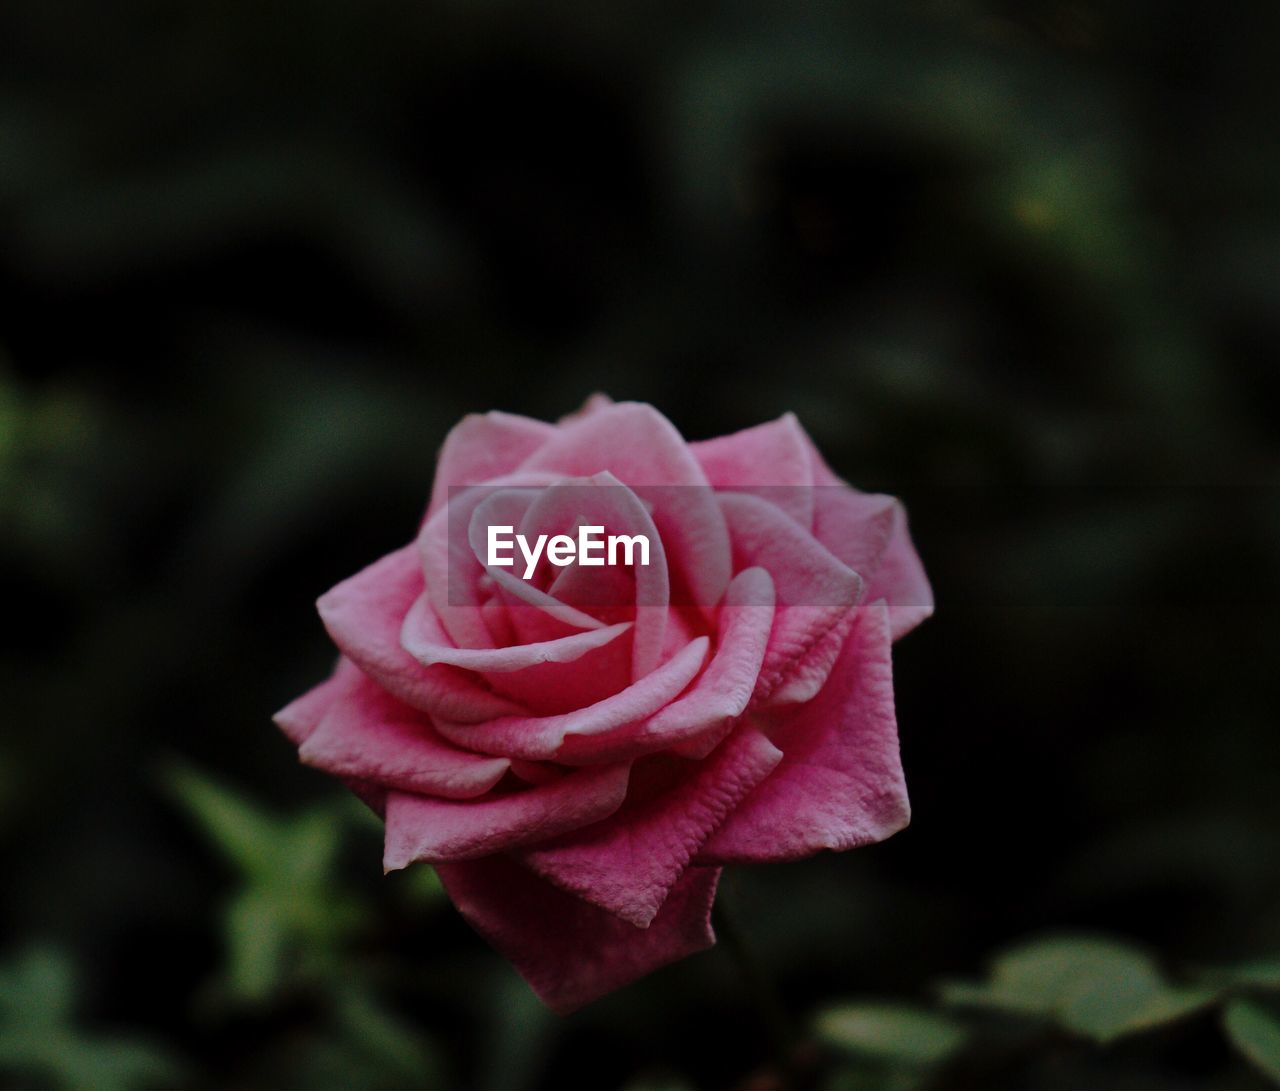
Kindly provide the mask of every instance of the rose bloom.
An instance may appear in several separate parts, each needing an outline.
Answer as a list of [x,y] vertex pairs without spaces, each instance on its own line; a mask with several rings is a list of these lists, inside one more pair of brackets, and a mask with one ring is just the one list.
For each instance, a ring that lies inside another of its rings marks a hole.
[[[308,764],[341,778],[385,819],[385,869],[431,863],[456,907],[553,1008],[565,1012],[715,942],[709,915],[723,864],[791,860],[880,841],[906,826],[910,812],[899,755],[891,676],[890,644],[933,612],[931,592],[897,500],[848,487],[829,469],[793,415],[709,442],[688,443],[654,407],[596,397],[580,412],[554,425],[503,413],[469,416],[451,431],[441,451],[427,515],[417,537],[321,596],[319,614],[341,654],[333,676],[277,713],[276,721]],[[518,569],[485,566],[485,511],[491,521],[571,534],[583,520],[648,535],[655,549],[649,566],[556,569],[524,582]],[[583,498],[601,501],[582,519]]]

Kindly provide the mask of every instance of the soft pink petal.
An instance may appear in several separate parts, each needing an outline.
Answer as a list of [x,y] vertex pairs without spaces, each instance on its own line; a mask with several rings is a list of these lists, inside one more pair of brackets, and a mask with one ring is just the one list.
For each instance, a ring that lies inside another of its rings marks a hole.
[[504,759],[473,754],[454,747],[435,732],[426,716],[394,699],[368,678],[360,676],[344,695],[334,702],[313,732],[299,748],[301,761],[336,775],[392,788],[453,798],[467,798],[482,795],[496,785],[511,764]]
[[323,595],[317,605],[328,632],[343,653],[394,696],[415,708],[459,720],[480,720],[519,712],[518,705],[487,690],[466,672],[444,665],[423,667],[399,644],[405,616],[424,588],[417,547],[411,544],[386,556]]
[[[643,721],[672,701],[696,676],[706,657],[709,641],[701,636],[644,678],[607,699],[566,714],[538,717],[523,715],[507,716],[480,723],[457,724],[443,719],[438,721],[439,731],[457,744],[476,751],[531,760],[559,759],[568,739],[578,736],[603,735]],[[565,753],[564,760],[573,761],[572,754]]]
[[[339,657],[333,675],[274,715],[274,722],[295,745],[301,746],[313,735],[330,709],[347,694],[368,679],[347,657]],[[383,787],[352,777],[342,777],[343,782],[376,813],[381,816],[384,810],[386,792]]]
[[801,703],[811,700],[824,686],[843,647],[856,617],[856,611],[852,609],[842,611],[832,618],[829,610],[821,607],[799,606],[791,608],[788,623],[801,629],[800,621],[808,614],[810,628],[826,628],[817,639],[800,655],[791,662],[782,681],[773,688],[763,687],[757,704],[782,705]]
[[290,703],[273,716],[274,722],[290,741],[300,746],[315,730],[331,706],[351,689],[361,672],[350,660],[340,657],[331,676],[327,679]]
[[628,635],[633,623],[623,622],[608,627],[584,631],[578,630],[549,640],[514,644],[505,647],[472,649],[454,647],[424,595],[417,600],[407,616],[402,634],[402,646],[423,665],[443,663],[479,673],[489,688],[520,703],[522,707],[537,715],[559,714],[602,700],[631,684],[632,645]]
[[773,577],[778,605],[756,695],[757,703],[771,698],[775,692],[802,675],[805,689],[816,689],[826,677],[838,648],[823,640],[831,630],[848,623],[848,612],[859,600],[864,585],[860,577],[778,508],[756,497],[729,493],[719,498],[732,533],[735,567],[761,566]]
[[474,671],[503,673],[523,670],[536,665],[552,663],[562,664],[576,661],[588,653],[615,640],[632,627],[630,622],[578,632],[557,639],[499,648],[459,648],[451,644],[426,596],[422,594],[415,602],[406,617],[402,632],[402,646],[421,664],[428,666],[442,663]]
[[560,760],[580,762],[628,758],[668,747],[687,757],[704,757],[730,730],[734,720],[745,710],[755,690],[769,637],[774,610],[772,580],[762,568],[752,568],[740,573],[731,584],[718,620],[720,626],[714,655],[690,689],[650,717],[622,730],[600,735],[568,737],[560,753]]
[[532,869],[563,888],[641,927],[647,927],[657,914],[675,883],[708,837],[742,799],[769,775],[783,755],[754,728],[745,726],[724,740],[704,762],[686,762],[675,758],[661,759],[653,771],[659,779],[654,791],[646,791],[644,764],[636,765],[629,801],[612,817],[554,842],[523,851],[521,857]]
[[777,505],[806,529],[812,528],[813,515],[812,472],[808,440],[793,414],[788,413],[779,419],[726,436],[690,444],[690,448],[701,465],[710,483],[718,489],[750,492]]
[[555,426],[529,418],[495,411],[484,414],[469,414],[451,430],[444,442],[437,464],[428,516],[449,501],[449,488],[480,483],[511,472],[557,433]]
[[594,414],[615,404],[613,400],[606,394],[602,392],[595,392],[588,397],[580,408],[561,417],[558,422],[562,425],[577,419]]
[[387,798],[384,866],[389,872],[418,861],[435,862],[472,859],[557,836],[607,817],[616,811],[626,796],[629,772],[627,763],[583,768],[552,781],[480,799],[457,801],[392,791]]
[[809,444],[815,483],[815,535],[837,556],[867,579],[864,601],[872,602],[883,599],[889,603],[893,637],[895,641],[934,613],[933,592],[909,534],[905,509],[893,497],[861,493],[846,484],[827,466],[816,449]]
[[476,505],[469,518],[467,538],[475,563],[479,565],[488,580],[511,596],[516,604],[533,608],[565,626],[583,629],[601,628],[604,624],[593,616],[550,594],[534,582],[523,578],[525,563],[518,545],[513,551],[514,563],[508,566],[487,563],[489,529],[494,526],[522,526],[527,513],[545,490],[521,489],[497,489]]
[[637,403],[618,403],[562,424],[558,437],[537,451],[521,468],[525,471],[552,471],[574,476],[587,476],[608,470],[653,506],[653,515],[673,570],[678,567],[688,585],[690,600],[705,608],[718,605],[731,575],[731,559],[724,522],[702,469],[673,425],[651,406]]
[[476,509],[484,505],[501,504],[522,513],[536,494],[536,490],[559,479],[554,475],[515,473],[469,488],[451,490],[446,504],[438,508],[425,522],[419,532],[417,541],[426,591],[430,602],[455,646],[473,648],[495,646],[503,642],[496,637],[485,608],[494,596],[493,580],[477,556],[470,538],[470,529]]
[[[642,537],[649,542],[648,565],[633,565],[631,570],[575,564],[558,570],[549,590],[553,597],[601,617],[625,607],[635,619],[632,679],[643,677],[659,663],[670,596],[668,565],[662,540],[650,514],[634,492],[605,470],[588,478],[570,479],[541,491],[529,506],[518,529],[532,542],[541,535],[574,534],[578,525],[602,526],[604,535],[619,534]],[[621,573],[628,575],[620,584],[616,577]]]
[[880,604],[857,608],[857,621],[825,688],[810,702],[799,706],[768,734],[784,756],[776,770],[746,799],[709,840],[697,859],[704,863],[753,862],[799,859],[824,849],[843,850],[882,840],[906,826],[910,812],[899,754],[890,662],[891,635],[887,607]]
[[508,858],[502,856],[467,863],[440,865],[436,868],[447,892],[467,921],[503,956],[511,961],[541,999],[557,1012],[567,1013],[672,962],[713,946],[715,939],[709,920],[719,869],[692,867],[685,872],[648,928],[639,929],[608,912],[560,890]]

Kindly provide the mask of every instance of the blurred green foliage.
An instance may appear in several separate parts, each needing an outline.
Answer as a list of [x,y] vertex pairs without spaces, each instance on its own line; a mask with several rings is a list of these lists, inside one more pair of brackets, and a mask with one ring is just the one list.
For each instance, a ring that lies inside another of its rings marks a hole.
[[1280,99],[1276,6],[973,0],[795,4],[527,4],[521,0],[115,4],[15,0],[0,14],[0,656],[1,1080],[49,1086],[570,1088],[747,1088],[783,1078],[724,951],[689,960],[566,1020],[551,1018],[449,909],[430,868],[382,877],[376,823],[328,780],[300,767],[269,716],[329,670],[333,653],[312,610],[315,596],[413,533],[445,430],[465,412],[498,407],[554,419],[596,389],[654,402],[694,439],[795,411],[842,475],[904,496],[940,611],[898,649],[894,670],[914,825],[882,847],[728,877],[727,892],[786,1008],[805,1019],[801,1077],[838,1088],[1250,1089],[1274,1079],[1280,909],[1279,678],[1280,152],[1271,136]]
[[85,1032],[74,1018],[75,986],[72,968],[60,951],[31,948],[0,969],[0,1071],[15,1079],[28,1079],[75,1091],[126,1091],[131,1088],[173,1086],[182,1078],[172,1058],[155,1045],[129,1035]]

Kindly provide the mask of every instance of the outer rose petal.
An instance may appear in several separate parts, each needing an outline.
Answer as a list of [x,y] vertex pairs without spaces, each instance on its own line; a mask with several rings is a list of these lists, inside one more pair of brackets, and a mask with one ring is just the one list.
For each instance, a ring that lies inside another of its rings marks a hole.
[[344,778],[353,778],[383,786],[453,798],[478,797],[492,788],[511,766],[505,758],[486,757],[457,749],[439,736],[424,715],[399,702],[358,671],[349,689],[334,702],[298,751],[302,762]]
[[615,404],[610,396],[602,392],[597,391],[589,396],[578,409],[561,417],[557,423],[563,425],[576,419],[594,414]]
[[437,465],[428,516],[448,501],[448,488],[480,483],[512,471],[558,432],[555,426],[526,417],[499,412],[468,415],[451,430],[444,442]]
[[344,657],[340,657],[333,673],[330,677],[290,703],[274,715],[274,722],[290,741],[299,746],[313,733],[331,706],[343,695],[348,692],[361,673],[353,663]]
[[812,529],[813,520],[812,467],[809,454],[810,442],[793,414],[788,413],[779,419],[726,436],[689,444],[711,484],[718,489],[750,492],[777,505],[806,529]]
[[761,671],[755,700],[767,701],[781,686],[793,691],[802,686],[809,694],[818,691],[840,647],[828,638],[831,630],[848,622],[850,609],[859,601],[863,591],[863,579],[774,506],[754,496],[729,494],[719,498],[731,530],[736,568],[757,565],[769,572],[775,584],[778,607]]
[[908,824],[910,811],[899,755],[890,663],[891,636],[887,609],[883,603],[858,608],[856,623],[826,686],[811,702],[800,706],[769,735],[785,756],[773,774],[751,794],[710,839],[698,858],[703,863],[756,862],[798,859],[827,848],[840,851],[885,839]]
[[518,711],[519,706],[488,691],[465,672],[445,665],[424,668],[399,643],[404,619],[424,587],[416,545],[409,545],[386,556],[327,592],[317,603],[322,620],[335,643],[355,663],[394,696],[417,709],[465,720],[481,720]]
[[629,766],[621,764],[581,769],[552,781],[502,795],[462,801],[440,799],[400,792],[388,793],[383,867],[389,872],[419,861],[436,862],[472,859],[559,835],[610,816],[622,804],[628,788]]
[[[897,640],[933,613],[934,605],[932,590],[908,532],[905,508],[892,497],[861,493],[849,486],[828,467],[806,435],[813,467],[816,503],[814,533],[823,544],[868,580],[864,601],[886,600],[889,604],[893,639]],[[875,563],[868,565],[868,548],[881,534],[878,522],[886,518],[886,507],[889,521],[887,539],[876,555]]]
[[[639,927],[647,927],[656,916],[672,888],[702,845],[733,808],[775,768],[783,754],[754,728],[746,725],[723,742],[706,760],[677,771],[677,783],[635,803],[631,800],[643,795],[642,786],[633,783],[631,797],[614,816],[549,845],[539,845],[521,854],[528,866],[557,885],[608,910]],[[632,782],[641,780],[643,767],[637,766]]]
[[[300,747],[314,734],[326,715],[338,701],[367,679],[355,664],[345,657],[340,657],[330,678],[315,687],[275,714],[274,722],[291,741]],[[384,788],[355,777],[342,776],[343,783],[381,817],[384,811],[386,793]]]
[[540,998],[553,1009],[564,1014],[646,975],[664,965],[712,946],[715,939],[709,917],[720,870],[693,866],[685,872],[648,928],[638,929],[610,913],[555,888],[505,856],[466,863],[436,866],[448,895],[469,922],[498,952],[512,962]]

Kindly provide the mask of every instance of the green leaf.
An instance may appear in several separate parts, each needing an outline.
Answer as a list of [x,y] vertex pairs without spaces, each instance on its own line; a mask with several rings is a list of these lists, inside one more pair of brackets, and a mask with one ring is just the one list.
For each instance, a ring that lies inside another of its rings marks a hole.
[[1252,1062],[1273,1081],[1280,1084],[1280,1021],[1267,1010],[1252,1002],[1237,1000],[1229,1004],[1225,1010],[1223,1022],[1226,1033],[1239,1051]]
[[1244,963],[1230,968],[1223,975],[1230,984],[1237,986],[1258,988],[1271,990],[1280,988],[1280,959],[1268,959]]
[[265,999],[275,987],[282,974],[289,937],[287,922],[277,910],[274,899],[264,891],[251,889],[237,896],[226,909],[226,922],[230,984],[235,994],[252,1001]]
[[1056,937],[1020,946],[995,959],[988,983],[945,983],[940,991],[944,1003],[959,1006],[983,1006],[1020,1014],[1050,1018],[1069,1031],[1104,1042],[1180,1019],[1214,1002],[1218,994],[1212,989],[1177,989],[1169,986],[1150,957],[1120,942],[1096,938]]
[[0,1071],[29,1073],[70,1091],[124,1091],[142,1086],[174,1086],[179,1082],[178,1067],[167,1054],[144,1041],[121,1037],[87,1034],[73,1024],[75,985],[71,964],[62,952],[37,948],[26,952],[0,971]]
[[169,775],[169,784],[180,802],[194,815],[211,839],[242,872],[243,884],[226,907],[224,920],[229,958],[229,984],[233,995],[249,1002],[262,1002],[292,977],[321,978],[337,972],[344,943],[363,920],[363,906],[340,888],[336,871],[343,830],[350,825],[354,812],[343,798],[333,806],[286,818],[267,814],[242,797],[193,770],[181,768]]
[[23,953],[0,971],[0,1019],[7,1023],[21,1022],[26,1025],[61,1026],[70,1020],[74,1002],[74,984],[71,964],[62,952],[46,948],[34,948]]
[[401,1077],[405,1082],[420,1086],[432,1086],[436,1082],[428,1078],[436,1073],[436,1060],[420,1032],[411,1029],[385,1009],[372,994],[362,989],[351,989],[342,993],[338,1000],[336,1015],[351,1039],[383,1070]]
[[893,1062],[906,1062],[916,1065],[933,1065],[945,1060],[964,1044],[966,1037],[964,1030],[944,1016],[903,1005],[876,1003],[851,1003],[829,1008],[819,1013],[815,1020],[815,1032],[820,1039],[841,1049],[864,1057]]
[[170,770],[166,779],[172,795],[198,822],[208,837],[245,873],[260,876],[270,876],[280,855],[272,851],[282,834],[281,824],[255,807],[240,795],[189,767],[179,766]]

